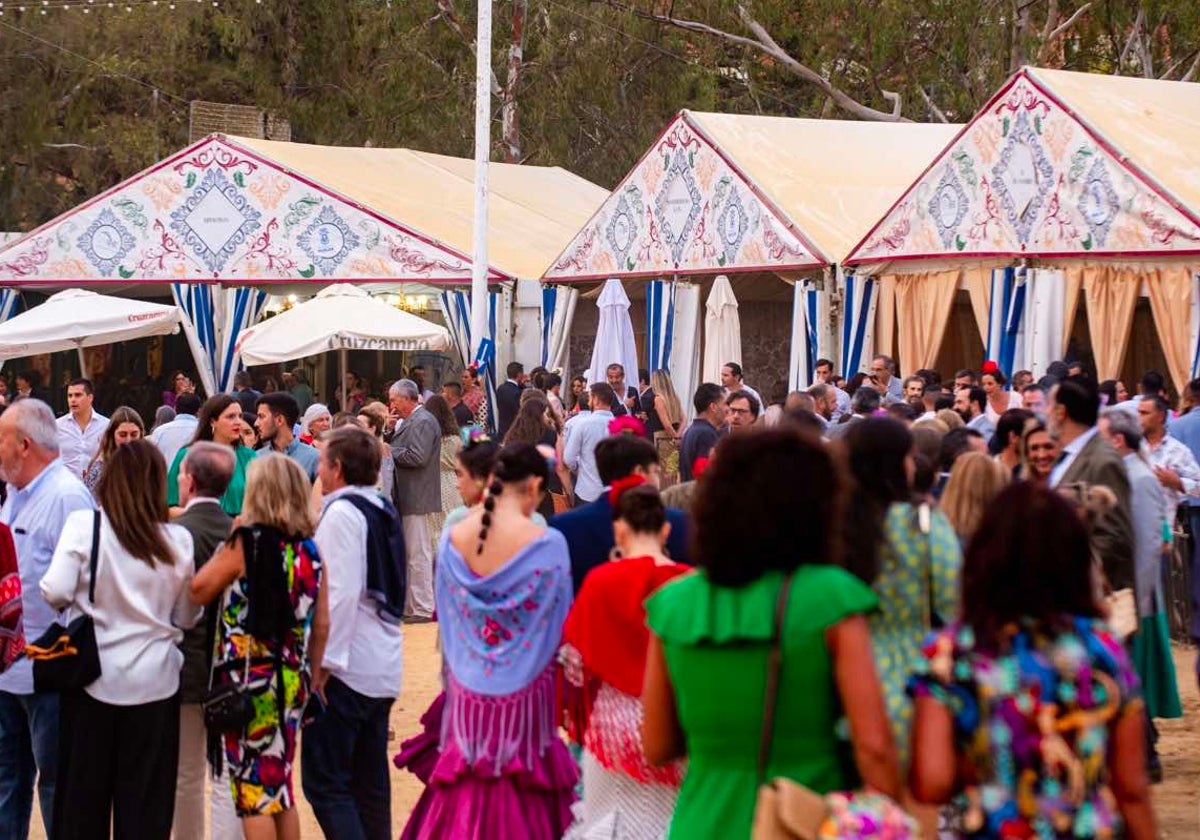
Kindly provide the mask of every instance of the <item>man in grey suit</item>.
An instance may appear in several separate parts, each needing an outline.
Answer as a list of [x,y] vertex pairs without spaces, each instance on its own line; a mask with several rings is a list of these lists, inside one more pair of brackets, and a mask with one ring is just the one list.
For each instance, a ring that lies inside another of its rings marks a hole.
[[[206,734],[201,706],[208,684],[212,645],[210,633],[215,625],[215,610],[210,604],[204,620],[185,633],[181,648],[185,656],[180,683],[180,742],[173,836],[179,840],[202,840],[206,837],[204,813],[205,785],[207,774]],[[179,499],[185,510],[173,521],[193,535],[195,569],[199,569],[212,558],[230,534],[233,521],[221,508],[220,501],[232,477],[235,465],[232,448],[209,442],[198,442],[191,445],[179,469]],[[213,784],[213,790],[221,793],[211,797],[211,837],[217,840],[240,838],[242,834],[227,784]]]
[[401,420],[391,439],[391,450],[396,469],[393,485],[393,501],[400,516],[407,555],[407,587],[404,620],[411,623],[431,622],[434,609],[433,574],[433,541],[438,535],[429,534],[426,515],[441,511],[440,464],[441,429],[437,420],[420,405],[420,390],[414,381],[403,379],[392,384],[389,393],[390,407]]
[[1093,550],[1100,557],[1106,577],[1113,590],[1128,588],[1136,590],[1135,555],[1130,482],[1124,461],[1113,447],[1099,435],[1096,427],[1100,404],[1098,391],[1095,385],[1081,377],[1070,377],[1055,386],[1051,392],[1048,413],[1050,431],[1059,444],[1061,455],[1049,478],[1050,486],[1055,487],[1081,483],[1106,486],[1116,495],[1118,502],[1116,507],[1096,523],[1091,538]]

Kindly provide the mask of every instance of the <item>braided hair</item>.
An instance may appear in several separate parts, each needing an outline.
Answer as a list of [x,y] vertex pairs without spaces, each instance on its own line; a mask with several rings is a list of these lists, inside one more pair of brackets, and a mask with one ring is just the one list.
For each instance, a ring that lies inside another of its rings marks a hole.
[[536,446],[524,443],[515,443],[505,446],[496,459],[491,482],[484,495],[482,521],[476,554],[482,554],[486,538],[491,526],[497,497],[501,495],[506,485],[519,483],[531,478],[539,479],[541,488],[545,487],[549,473],[545,457],[538,450]]

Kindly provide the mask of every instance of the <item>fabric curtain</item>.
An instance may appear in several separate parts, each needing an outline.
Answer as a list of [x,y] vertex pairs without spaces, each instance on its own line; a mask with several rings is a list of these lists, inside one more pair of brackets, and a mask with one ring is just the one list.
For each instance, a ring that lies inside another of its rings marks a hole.
[[1092,348],[1099,380],[1119,378],[1130,335],[1134,313],[1140,290],[1142,278],[1136,269],[1102,265],[1083,267],[1082,274]]
[[979,333],[986,345],[988,335],[991,283],[994,270],[980,266],[976,266],[963,269],[962,284],[968,292]]
[[[12,288],[0,289],[0,324],[11,318],[16,312],[20,297],[19,290]],[[0,359],[0,368],[2,368],[4,361]]]
[[841,375],[848,379],[860,371],[864,361],[868,361],[874,345],[873,324],[875,319],[877,282],[872,278],[846,274],[842,283],[842,320],[840,348]]
[[486,393],[486,402],[489,428],[495,429],[495,392],[497,383],[495,342],[497,325],[497,309],[501,294],[497,292],[488,292],[488,334],[482,338],[476,352],[472,352],[471,319],[471,294],[469,290],[451,289],[441,293],[443,315],[457,356],[464,369],[475,361],[482,379],[482,385]]
[[199,380],[206,396],[218,394],[215,371],[218,366],[216,355],[217,337],[211,287],[204,284],[190,284],[174,283],[171,288],[175,302],[183,314],[182,327],[196,366]]
[[961,268],[947,271],[898,276],[896,280],[896,306],[899,325],[899,356],[898,369],[908,372],[933,367],[942,343],[961,274]]
[[267,299],[266,291],[250,287],[231,288],[214,285],[172,283],[172,294],[183,315],[182,324],[203,388],[208,396],[231,391],[234,376],[242,367],[237,345],[241,332],[259,321]]
[[706,303],[704,346],[703,377],[706,382],[721,383],[721,368],[729,362],[742,363],[742,347],[738,304],[728,279],[725,275],[719,275],[715,280]]
[[1184,266],[1171,266],[1150,271],[1146,278],[1151,310],[1170,374],[1177,391],[1182,393],[1189,379],[1192,360],[1192,346],[1190,342],[1190,322],[1181,315],[1191,310],[1193,295],[1194,276],[1191,268]]
[[701,289],[696,283],[679,281],[675,283],[674,303],[675,314],[670,353],[672,382],[679,397],[686,417],[689,421],[694,415],[693,396],[700,383],[701,301]]
[[1037,378],[1043,376],[1051,362],[1062,358],[1065,341],[1063,331],[1070,324],[1071,318],[1063,319],[1067,284],[1062,271],[1054,269],[1028,269],[1026,279],[1027,291],[1025,309],[1024,357],[1025,365]]
[[651,280],[646,287],[646,363],[648,372],[660,369],[670,371],[671,352],[674,324],[674,304],[675,282],[662,280]]
[[1200,377],[1200,270],[1192,276],[1192,294],[1190,312],[1190,322],[1189,345],[1193,350],[1191,365],[1191,378]]
[[1002,371],[1010,376],[1015,371],[1025,367],[1025,320],[1027,304],[1027,285],[1025,268],[995,268],[991,273],[987,332],[985,334],[986,358],[996,362]]
[[545,285],[542,290],[542,365],[550,370],[565,369],[567,359],[570,331],[579,295],[578,289],[564,285]]
[[241,332],[257,323],[261,317],[267,298],[266,292],[252,287],[241,287],[233,288],[219,287],[216,299],[219,303],[217,310],[218,358],[216,385],[219,392],[231,392],[235,374],[244,368],[241,361],[241,355],[237,348]]
[[1058,350],[1055,359],[1061,359],[1065,356],[1073,330],[1078,303],[1084,280],[1084,266],[1078,265],[1073,265],[1062,272],[1063,284],[1063,317],[1061,345]]
[[891,274],[876,279],[876,311],[873,353],[887,355],[893,358],[897,355],[896,338],[896,319],[895,298],[896,278]]
[[789,369],[789,390],[805,390],[813,384],[815,364],[821,353],[818,326],[818,307],[821,294],[814,279],[799,279],[794,282],[793,289],[794,294],[791,339],[791,355]]

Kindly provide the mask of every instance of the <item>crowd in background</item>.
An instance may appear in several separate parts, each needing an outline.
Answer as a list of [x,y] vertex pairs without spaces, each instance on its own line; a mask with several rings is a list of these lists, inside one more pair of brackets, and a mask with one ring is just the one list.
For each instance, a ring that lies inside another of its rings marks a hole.
[[[748,836],[752,822],[780,818],[783,799],[810,793],[828,834],[871,819],[897,836],[1154,837],[1148,785],[1160,776],[1152,720],[1180,715],[1162,600],[1162,556],[1200,507],[1200,380],[1187,385],[1179,412],[1172,411],[1161,375],[1148,371],[1131,398],[1120,381],[1099,384],[1058,362],[1041,379],[988,364],[945,381],[929,370],[902,379],[885,355],[847,384],[821,359],[813,387],[764,400],[733,361],[693,393],[690,422],[666,372],[609,367],[602,383],[511,363],[491,405],[475,369],[433,394],[417,369],[375,401],[359,376],[347,374],[344,406],[318,403],[301,372],[266,393],[242,373],[233,392],[202,400],[182,373],[149,427],[127,406],[100,417],[87,379],[67,386],[68,413],[57,420],[36,393],[23,393],[0,416],[0,471],[6,484],[0,545],[0,836],[27,836],[36,783],[43,821],[54,837],[108,836],[131,837],[297,837],[293,769],[326,836],[390,836],[389,713],[400,691],[402,624],[439,622],[443,690],[393,761],[426,784],[403,832],[406,838]],[[38,690],[43,636],[67,607],[92,620],[102,676],[72,691]]]

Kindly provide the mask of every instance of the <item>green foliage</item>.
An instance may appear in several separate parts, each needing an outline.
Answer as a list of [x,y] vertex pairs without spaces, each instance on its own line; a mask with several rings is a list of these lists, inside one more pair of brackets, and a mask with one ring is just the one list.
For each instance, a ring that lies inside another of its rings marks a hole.
[[[404,146],[463,156],[472,154],[474,61],[471,49],[474,3],[455,0],[454,26],[437,0],[223,0],[220,7],[188,3],[135,6],[132,12],[97,8],[89,15],[64,10],[0,17],[0,231],[30,229],[187,144],[188,102],[194,99],[257,105],[290,119],[296,141],[340,145]],[[818,88],[801,80],[778,60],[744,44],[648,20],[647,15],[670,14],[750,37],[731,0],[528,0],[522,77],[514,92],[519,111],[522,161],[564,167],[608,187],[615,186],[679,108],[847,118]],[[1081,6],[1081,0],[789,0],[747,0],[746,7],[789,54],[871,109],[891,111],[885,90],[900,94],[905,118],[933,120],[936,106],[949,120],[967,120],[1022,60],[1097,72],[1146,73],[1181,78],[1200,51],[1200,3],[1184,0],[1099,0],[1062,36],[1045,43],[1047,13],[1054,7],[1061,22]],[[500,84],[506,86],[512,0],[495,0],[493,65]],[[500,102],[494,99],[494,139],[500,140]],[[1143,38],[1130,42],[1141,8]]]

